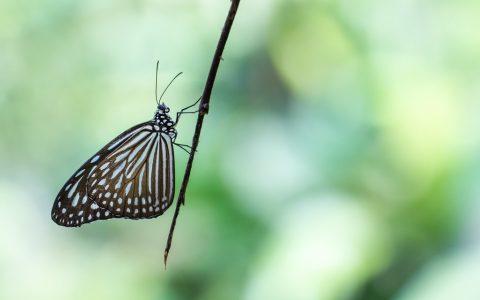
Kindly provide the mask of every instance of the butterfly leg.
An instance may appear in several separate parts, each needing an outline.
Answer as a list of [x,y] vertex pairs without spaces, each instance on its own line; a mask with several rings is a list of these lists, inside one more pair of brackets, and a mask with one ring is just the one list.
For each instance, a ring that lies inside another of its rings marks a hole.
[[176,143],[172,143],[177,146],[186,152],[187,152],[190,156],[191,152],[192,147],[188,145],[184,144]]
[[176,116],[175,125],[178,124],[179,119],[182,114],[193,113],[198,113],[199,111],[200,110],[192,111],[185,111],[193,107],[199,103],[201,99],[201,97],[191,105],[188,106],[182,109],[178,112],[177,112]]

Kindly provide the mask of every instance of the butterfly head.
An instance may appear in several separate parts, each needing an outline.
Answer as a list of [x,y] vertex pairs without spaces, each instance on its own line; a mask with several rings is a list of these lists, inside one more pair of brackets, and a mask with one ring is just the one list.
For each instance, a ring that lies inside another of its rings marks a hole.
[[163,102],[159,104],[158,104],[156,112],[154,118],[155,123],[158,124],[166,124],[171,122],[171,119],[169,115],[167,114],[171,111],[170,110]]
[[171,111],[170,110],[163,102],[159,104],[158,103],[157,109],[157,113],[162,114],[167,114]]

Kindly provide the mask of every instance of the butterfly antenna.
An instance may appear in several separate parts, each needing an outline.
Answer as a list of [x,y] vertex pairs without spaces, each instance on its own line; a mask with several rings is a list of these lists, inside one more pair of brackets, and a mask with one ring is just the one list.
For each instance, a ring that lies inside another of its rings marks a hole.
[[[157,101],[158,105],[160,102],[160,101],[167,90],[177,77],[178,77],[184,73],[182,72],[179,73],[175,76],[174,77],[170,82],[162,93],[160,97]],[[158,63],[157,65],[157,70],[158,68]]]
[[156,68],[156,72],[155,89],[155,97],[157,104],[158,105],[159,105],[158,94],[157,96],[158,84],[158,72],[159,66],[159,62],[157,59]]

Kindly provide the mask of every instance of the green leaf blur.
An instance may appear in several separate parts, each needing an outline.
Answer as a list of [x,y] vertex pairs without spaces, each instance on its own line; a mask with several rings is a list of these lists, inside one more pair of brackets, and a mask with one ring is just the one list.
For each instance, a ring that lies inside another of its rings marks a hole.
[[[242,1],[221,64],[195,162],[186,201],[180,215],[167,270],[163,267],[163,251],[173,211],[151,221],[114,220],[97,222],[74,229],[61,228],[50,220],[50,209],[58,189],[80,164],[123,130],[152,118],[155,110],[154,87],[156,59],[160,61],[159,88],[163,88],[177,72],[184,72],[163,97],[174,113],[200,96],[230,1],[136,0],[125,1],[5,0],[0,3],[0,299],[127,299],[364,300],[480,299],[480,187],[480,103],[479,99],[480,49],[480,1],[279,0]],[[185,115],[178,127],[178,142],[190,143],[196,118]],[[177,188],[181,181],[188,155],[176,148]]]

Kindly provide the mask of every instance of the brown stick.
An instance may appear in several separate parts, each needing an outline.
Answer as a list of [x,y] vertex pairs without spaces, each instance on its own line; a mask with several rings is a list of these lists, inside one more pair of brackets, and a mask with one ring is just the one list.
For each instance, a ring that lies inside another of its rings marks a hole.
[[177,201],[175,210],[168,237],[166,247],[164,253],[164,263],[166,267],[169,252],[171,247],[174,230],[176,225],[176,221],[179,214],[181,205],[185,203],[185,195],[189,180],[194,158],[199,142],[201,130],[203,125],[204,117],[208,112],[209,110],[210,99],[219,65],[222,58],[222,54],[230,32],[239,4],[240,0],[232,0],[229,12],[226,19],[211,65],[203,93],[201,98],[200,107],[197,119],[195,131],[193,136],[190,154],[186,167],[181,187]]

